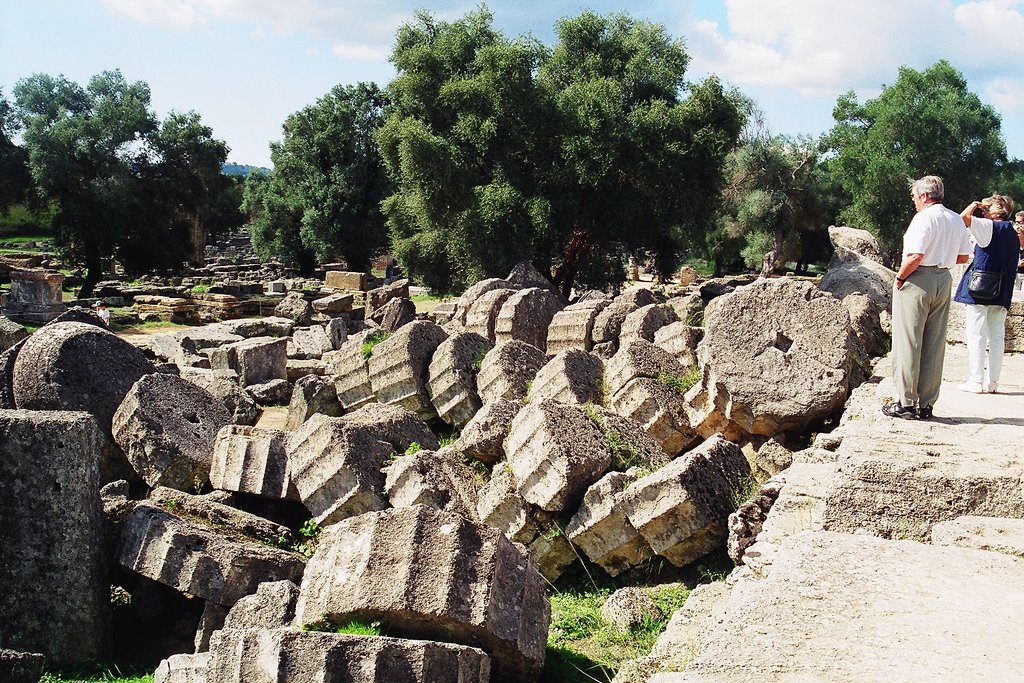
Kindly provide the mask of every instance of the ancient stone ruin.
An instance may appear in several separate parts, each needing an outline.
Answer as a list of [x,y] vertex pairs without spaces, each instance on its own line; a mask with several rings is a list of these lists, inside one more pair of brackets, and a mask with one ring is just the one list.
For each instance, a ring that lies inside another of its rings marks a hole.
[[[0,649],[68,666],[130,653],[155,665],[159,683],[250,681],[537,681],[544,666],[550,615],[546,586],[575,564],[624,580],[654,563],[684,569],[725,548],[739,565],[736,588],[706,587],[696,590],[650,657],[632,663],[617,680],[674,680],[684,631],[696,646],[691,671],[738,680],[751,671],[731,652],[758,619],[743,616],[744,603],[764,613],[817,570],[807,558],[873,554],[877,535],[964,544],[983,524],[964,515],[1024,516],[1018,472],[982,471],[967,482],[941,457],[929,470],[917,448],[909,463],[894,463],[854,421],[874,356],[885,352],[885,304],[868,277],[826,291],[805,278],[699,281],[672,289],[639,289],[566,301],[526,266],[472,286],[460,300],[432,315],[417,315],[405,280],[361,293],[366,278],[328,269],[323,290],[290,290],[270,316],[231,318],[202,327],[154,335],[137,348],[99,325],[56,321],[8,344],[0,357],[0,578]],[[658,612],[643,592],[630,587],[605,602],[606,620],[627,629]],[[934,506],[925,493],[939,483],[953,491],[990,490],[983,503]],[[786,531],[804,500],[811,500],[808,528],[829,529],[805,536]],[[919,493],[901,507],[871,506],[898,485]],[[351,624],[376,625],[380,634],[345,633]],[[855,258],[870,258],[850,248],[830,282]],[[742,577],[772,571],[756,589]],[[772,670],[765,655],[748,652],[749,660]],[[786,608],[799,611],[798,596],[787,596]],[[8,659],[31,670],[36,659]],[[844,426],[828,439],[845,406]]]

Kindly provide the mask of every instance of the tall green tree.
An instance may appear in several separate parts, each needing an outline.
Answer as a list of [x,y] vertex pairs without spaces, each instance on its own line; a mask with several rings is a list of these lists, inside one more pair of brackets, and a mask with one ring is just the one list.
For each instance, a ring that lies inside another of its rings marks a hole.
[[337,86],[314,104],[290,115],[283,124],[283,141],[271,145],[273,175],[253,174],[247,178],[244,206],[254,244],[259,254],[295,261],[304,272],[311,271],[316,262],[343,258],[353,270],[368,270],[370,258],[386,245],[386,232],[379,206],[388,186],[380,155],[373,137],[381,122],[386,101],[376,84],[359,83],[353,86]]
[[[560,126],[553,193],[555,225],[565,226],[555,271],[556,281],[566,293],[586,262],[621,262],[622,255],[642,249],[652,256],[657,270],[664,275],[673,271],[683,250],[701,243],[706,229],[718,211],[726,156],[736,143],[745,122],[744,103],[724,90],[715,77],[690,85],[684,79],[689,59],[680,40],[672,39],[661,26],[618,14],[605,17],[588,12],[556,23],[558,42],[549,60],[541,68],[540,79],[555,100]],[[597,272],[613,273],[607,266]]]
[[663,273],[672,269],[679,254],[698,238],[718,207],[725,155],[735,143],[745,119],[738,105],[713,78],[696,85],[685,85],[686,52],[658,26],[619,15],[604,17],[588,12],[556,24],[559,42],[550,52],[532,40],[509,40],[491,27],[491,15],[484,8],[455,22],[438,22],[425,12],[400,30],[392,58],[399,74],[389,88],[394,106],[378,137],[396,190],[384,203],[395,251],[405,268],[434,288],[455,291],[482,277],[502,275],[518,260],[532,260],[566,294],[579,282],[592,286],[622,281],[624,255],[641,250],[653,255]]
[[908,193],[908,179],[937,174],[945,180],[946,205],[956,210],[984,193],[993,183],[1006,158],[999,115],[968,89],[965,79],[948,61],[942,60],[922,71],[901,67],[896,82],[884,88],[878,97],[860,104],[852,91],[839,98],[833,112],[836,124],[824,140],[835,156],[828,162],[837,180],[853,201],[840,217],[849,224],[874,231],[886,247],[896,247],[914,211]]
[[20,128],[13,108],[0,89],[0,213],[5,213],[14,204],[27,201],[32,185],[31,176],[28,170],[28,155],[24,149],[15,144],[13,140]]
[[57,202],[59,208],[54,219],[57,243],[71,262],[87,267],[83,295],[88,295],[103,272],[103,260],[113,255],[117,242],[132,228],[132,208],[139,196],[135,175],[136,167],[145,162],[144,140],[157,129],[156,119],[149,110],[150,94],[148,86],[142,82],[128,83],[118,71],[106,71],[92,78],[85,88],[64,78],[38,74],[19,81],[13,90],[24,127],[24,143],[29,152],[29,166],[39,192]]
[[742,237],[744,244],[741,252],[747,267],[758,270],[765,278],[789,261],[805,266],[811,258],[825,256],[813,252],[814,247],[822,243],[821,234],[826,233],[829,219],[823,199],[825,182],[818,160],[818,144],[808,139],[794,139],[760,132],[748,139],[730,154],[728,167],[730,179],[725,192],[725,216],[731,236]]
[[417,13],[415,22],[400,27],[391,59],[398,72],[388,89],[392,105],[377,137],[394,190],[383,202],[395,255],[405,268],[428,286],[440,291],[456,291],[481,278],[506,273],[514,264],[551,250],[550,201],[543,195],[542,174],[551,159],[552,110],[533,75],[546,52],[535,40],[509,40],[491,27],[492,15],[483,8],[455,22],[439,22],[425,12]]

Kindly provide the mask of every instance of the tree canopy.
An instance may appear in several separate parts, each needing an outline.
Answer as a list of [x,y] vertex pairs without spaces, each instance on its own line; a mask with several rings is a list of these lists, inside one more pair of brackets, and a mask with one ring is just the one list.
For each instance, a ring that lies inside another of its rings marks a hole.
[[227,146],[212,137],[212,130],[201,124],[198,114],[173,114],[161,125],[150,109],[150,89],[144,82],[127,82],[118,70],[96,74],[84,88],[66,78],[37,74],[17,82],[14,92],[18,119],[24,127],[24,146],[28,154],[28,167],[39,196],[55,201],[58,207],[54,222],[57,243],[70,263],[84,265],[87,270],[82,296],[87,296],[102,274],[105,259],[117,256],[129,270],[178,266],[189,251],[190,232],[215,216],[229,220],[230,210],[212,208],[228,186],[220,180],[220,166],[227,156]]
[[825,145],[836,155],[829,162],[831,171],[851,198],[851,203],[839,216],[848,223],[874,231],[887,246],[896,247],[914,211],[908,193],[908,180],[936,174],[945,180],[946,204],[956,210],[976,197],[983,196],[997,178],[1007,159],[999,115],[968,89],[964,78],[948,61],[942,60],[921,72],[907,67],[901,68],[896,82],[884,88],[878,97],[859,104],[853,92],[840,96],[834,110],[835,126],[825,138]]
[[412,274],[443,292],[457,290],[482,277],[502,275],[518,260],[531,260],[567,294],[577,281],[601,286],[622,281],[624,254],[638,250],[650,252],[665,273],[716,212],[726,152],[734,145],[744,121],[740,108],[713,77],[698,85],[685,85],[686,52],[658,26],[621,15],[602,17],[589,12],[556,25],[559,42],[552,51],[529,39],[510,40],[491,27],[491,15],[483,8],[454,22],[438,22],[425,12],[400,29],[391,59],[399,72],[388,90],[393,104],[377,138],[396,190],[383,203],[396,255]]
[[365,270],[375,253],[386,245],[386,230],[379,206],[388,185],[373,134],[379,126],[386,101],[376,84],[361,83],[353,86],[337,86],[314,104],[290,115],[283,124],[283,141],[271,144],[271,156],[274,166],[274,174],[251,173],[246,182],[244,204],[255,249],[264,257],[275,255],[298,264],[302,271],[309,273],[316,262],[343,258],[352,269]]

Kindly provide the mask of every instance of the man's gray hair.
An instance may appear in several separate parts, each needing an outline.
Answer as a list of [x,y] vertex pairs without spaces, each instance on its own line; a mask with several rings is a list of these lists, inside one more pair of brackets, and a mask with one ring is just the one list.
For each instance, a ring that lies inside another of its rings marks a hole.
[[937,176],[926,176],[912,182],[911,187],[913,194],[919,196],[923,195],[928,197],[937,201],[942,201],[944,197],[944,187],[943,180]]

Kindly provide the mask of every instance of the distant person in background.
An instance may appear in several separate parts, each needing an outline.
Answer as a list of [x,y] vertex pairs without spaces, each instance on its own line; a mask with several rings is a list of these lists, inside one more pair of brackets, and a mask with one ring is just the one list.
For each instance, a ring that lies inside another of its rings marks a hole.
[[1014,227],[1017,233],[1021,246],[1020,258],[1018,264],[1018,273],[1024,273],[1024,211],[1020,211],[1016,213]]
[[970,241],[960,216],[942,205],[944,190],[942,179],[936,176],[927,176],[911,183],[911,196],[917,212],[903,237],[903,258],[895,279],[892,304],[893,377],[897,398],[896,402],[883,407],[883,414],[903,419],[930,419],[940,391],[946,341],[952,283],[949,268],[959,263],[966,263],[970,252]]
[[94,306],[94,312],[104,324],[104,325],[109,327],[110,322],[110,312],[104,301],[98,301]]
[[[1020,256],[1021,243],[1018,233],[1007,219],[1013,213],[1013,200],[1005,196],[995,194],[980,201],[974,201],[960,214],[975,243],[973,262],[962,277],[954,297],[955,301],[966,304],[965,317],[965,338],[968,351],[969,375],[965,383],[958,385],[959,390],[972,393],[997,393],[1004,352],[1005,321],[1011,302]],[[999,297],[992,301],[979,301],[968,291],[968,284],[973,270],[996,272],[1003,274]],[[984,376],[986,347],[988,348],[988,377]],[[982,217],[972,215],[980,209]]]

